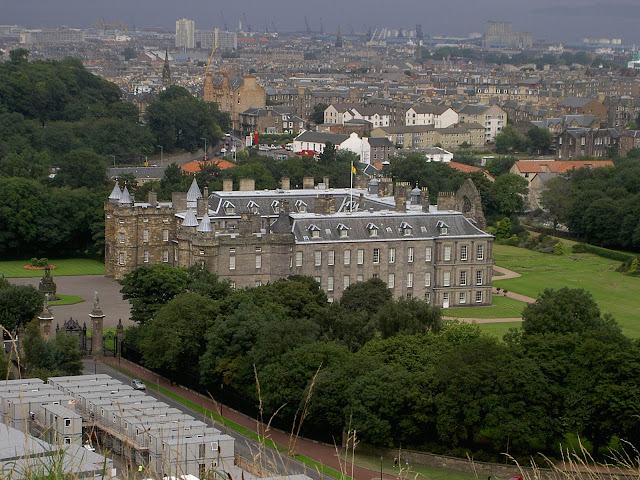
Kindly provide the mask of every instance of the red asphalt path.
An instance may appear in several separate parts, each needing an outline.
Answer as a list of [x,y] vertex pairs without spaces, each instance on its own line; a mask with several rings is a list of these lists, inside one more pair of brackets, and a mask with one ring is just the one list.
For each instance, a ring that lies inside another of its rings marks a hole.
[[[299,437],[295,446],[295,452],[308,457],[324,465],[351,476],[357,480],[365,480],[380,479],[380,470],[376,471],[354,465],[339,460],[335,446],[322,443]],[[217,413],[220,413],[219,405],[212,400],[184,387],[170,383],[169,380],[152,372],[141,366],[124,359],[105,357],[98,360],[130,373],[135,377],[140,378],[171,392],[178,396]],[[260,426],[257,421],[223,404],[222,409],[222,416],[257,433]],[[278,444],[288,447],[291,435],[286,432],[271,427],[265,436]],[[397,478],[393,475],[384,474],[382,478],[391,479]],[[393,459],[385,459],[390,467]],[[264,426],[259,433],[264,434]]]

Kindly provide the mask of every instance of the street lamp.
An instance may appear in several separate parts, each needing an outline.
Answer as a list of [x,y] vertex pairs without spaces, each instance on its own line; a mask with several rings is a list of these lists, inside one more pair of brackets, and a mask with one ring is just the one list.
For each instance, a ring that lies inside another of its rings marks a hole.
[[383,456],[381,456],[380,459],[380,479],[383,480],[383,468],[382,464],[383,460]]
[[161,145],[155,145],[161,149],[161,165],[163,161],[163,146]]
[[110,155],[113,159],[113,164],[115,168],[116,165],[116,156],[114,155]]
[[204,156],[206,159],[207,153],[207,141],[206,137],[200,137],[200,139],[204,140]]

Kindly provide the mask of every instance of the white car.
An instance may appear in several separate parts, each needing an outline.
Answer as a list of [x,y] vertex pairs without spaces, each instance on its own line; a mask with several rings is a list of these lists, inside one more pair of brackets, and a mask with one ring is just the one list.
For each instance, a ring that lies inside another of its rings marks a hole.
[[135,389],[136,390],[146,390],[146,387],[144,383],[139,379],[133,379],[131,382],[131,387]]

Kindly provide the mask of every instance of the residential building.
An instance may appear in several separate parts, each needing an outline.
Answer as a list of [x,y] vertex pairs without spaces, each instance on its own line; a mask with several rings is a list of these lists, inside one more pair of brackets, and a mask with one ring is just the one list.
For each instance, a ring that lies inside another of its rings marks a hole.
[[559,134],[557,141],[557,150],[556,155],[558,159],[566,160],[583,156],[606,157],[609,148],[613,148],[617,152],[619,148],[620,133],[613,128],[605,129],[573,128],[568,128]]
[[550,179],[566,173],[574,169],[587,168],[596,168],[609,166],[613,166],[613,162],[609,160],[563,160],[541,159],[539,160],[520,160],[516,161],[510,170],[510,173],[521,176],[529,182],[528,189],[528,193],[524,196],[525,204],[527,210],[534,210],[538,208],[544,208],[540,201],[541,195],[545,187],[546,182]]
[[432,125],[438,129],[448,127],[458,123],[459,119],[458,115],[454,110],[449,107],[442,105],[419,104],[411,107],[406,111],[405,118],[405,125]]
[[189,19],[184,18],[176,21],[175,38],[175,46],[189,49],[193,49],[195,46],[195,25],[194,21]]
[[241,130],[241,113],[253,108],[266,108],[266,100],[265,89],[257,83],[257,78],[252,75],[246,75],[243,77],[230,77],[225,73],[215,76],[209,72],[205,77],[204,86],[204,101],[217,103],[221,111],[229,113],[231,118],[233,130]]
[[297,133],[304,130],[304,120],[297,115],[295,106],[267,106],[263,108],[251,108],[245,111],[240,114],[240,131],[247,133],[256,132],[270,134],[293,133]]
[[460,123],[478,123],[484,127],[485,131],[485,143],[493,142],[497,136],[507,124],[507,114],[499,105],[469,104],[464,107],[458,112]]
[[593,115],[598,122],[607,122],[607,107],[596,98],[582,97],[567,97],[558,103],[558,106],[564,114]]

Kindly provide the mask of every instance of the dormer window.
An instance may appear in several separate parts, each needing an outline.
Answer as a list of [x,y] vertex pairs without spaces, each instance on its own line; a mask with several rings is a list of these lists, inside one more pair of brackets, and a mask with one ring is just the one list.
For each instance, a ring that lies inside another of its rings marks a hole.
[[259,213],[259,207],[257,203],[253,201],[249,201],[248,205],[247,203],[247,208],[251,213],[255,214]]
[[307,211],[307,205],[304,201],[300,200],[297,200],[295,204],[296,208],[299,213],[306,213]]
[[377,237],[378,235],[378,228],[375,224],[371,223],[369,223],[366,228],[367,228],[370,237]]
[[413,230],[411,225],[405,222],[402,222],[400,228],[403,235],[406,236],[412,235],[412,230]]
[[448,225],[441,221],[438,221],[436,227],[438,228],[440,235],[444,235],[448,234]]
[[337,229],[341,238],[345,238],[348,237],[348,232],[349,228],[346,225],[342,224],[338,224]]
[[308,231],[309,231],[312,238],[319,238],[320,236],[320,228],[317,226],[313,224],[308,227]]
[[274,200],[271,204],[272,209],[275,214],[279,214],[280,212],[280,202],[276,200]]
[[226,215],[234,215],[235,213],[235,205],[233,204],[229,201],[225,201],[223,205],[224,210]]

